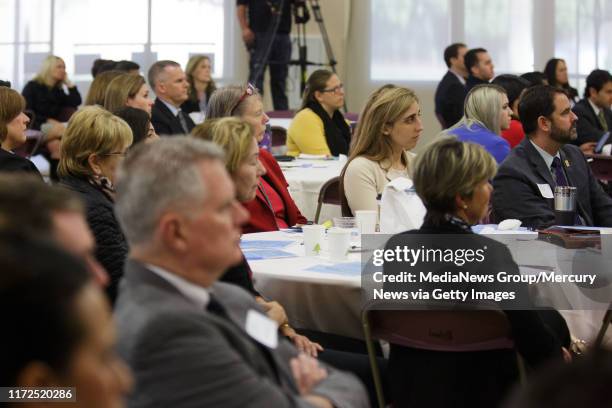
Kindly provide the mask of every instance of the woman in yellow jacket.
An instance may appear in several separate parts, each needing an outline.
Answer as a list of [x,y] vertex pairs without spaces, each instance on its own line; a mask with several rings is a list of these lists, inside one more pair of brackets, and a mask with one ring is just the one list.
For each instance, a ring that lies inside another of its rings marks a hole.
[[342,154],[347,156],[351,137],[351,130],[339,109],[344,105],[344,92],[343,85],[337,75],[327,70],[317,70],[310,75],[305,89],[301,108],[292,121],[288,130],[287,147],[287,154],[297,156],[301,153],[307,154],[335,156]]

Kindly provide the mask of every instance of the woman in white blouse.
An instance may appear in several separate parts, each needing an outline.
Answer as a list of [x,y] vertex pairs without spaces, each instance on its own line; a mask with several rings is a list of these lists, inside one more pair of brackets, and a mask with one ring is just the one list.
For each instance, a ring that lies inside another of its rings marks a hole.
[[341,174],[342,206],[344,215],[353,214],[359,210],[378,210],[377,200],[388,182],[398,177],[409,177],[409,167],[412,154],[408,151],[415,147],[423,129],[420,108],[416,94],[412,90],[402,87],[385,86],[373,93],[368,100],[359,121],[348,161]]

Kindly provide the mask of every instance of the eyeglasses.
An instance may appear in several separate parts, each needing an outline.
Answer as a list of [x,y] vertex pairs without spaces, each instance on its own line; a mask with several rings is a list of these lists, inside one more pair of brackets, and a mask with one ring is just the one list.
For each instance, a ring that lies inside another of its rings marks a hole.
[[342,84],[339,85],[333,88],[328,89],[324,89],[319,92],[326,93],[334,93],[336,94],[344,90],[344,85]]
[[233,107],[230,112],[230,116],[231,116],[235,113],[234,112],[238,107],[246,98],[255,94],[257,90],[257,88],[253,85],[251,83],[247,83],[247,85],[243,94],[238,101]]

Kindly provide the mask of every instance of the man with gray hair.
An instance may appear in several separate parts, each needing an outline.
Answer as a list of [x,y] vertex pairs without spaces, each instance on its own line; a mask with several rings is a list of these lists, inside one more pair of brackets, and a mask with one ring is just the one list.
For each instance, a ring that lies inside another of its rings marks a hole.
[[156,132],[160,135],[165,135],[169,136],[179,134],[189,134],[195,125],[192,119],[180,109],[181,104],[188,99],[188,93],[189,85],[185,74],[180,65],[174,61],[166,60],[155,62],[148,71],[148,80],[150,86],[156,94],[156,98],[151,113],[151,122]]
[[368,406],[368,399],[362,386],[355,378],[298,353],[291,343],[278,337],[277,326],[247,292],[236,286],[216,282],[226,269],[240,261],[240,227],[249,216],[236,199],[234,187],[223,163],[221,150],[211,143],[184,137],[175,137],[136,147],[122,164],[118,176],[116,210],[132,250],[116,306],[116,316],[119,329],[119,351],[134,371],[136,386],[130,401],[131,407],[240,407],[244,406],[279,407],[357,407]]

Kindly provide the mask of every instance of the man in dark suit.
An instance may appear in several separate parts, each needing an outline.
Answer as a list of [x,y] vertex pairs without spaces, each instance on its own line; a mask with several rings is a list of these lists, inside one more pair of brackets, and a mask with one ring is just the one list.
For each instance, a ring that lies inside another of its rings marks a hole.
[[612,104],[612,75],[607,71],[598,69],[591,72],[587,77],[584,98],[574,106],[573,111],[578,118],[577,127],[577,138],[573,143],[579,146],[583,152],[592,154],[597,143],[603,134],[612,130],[612,112],[610,108]]
[[192,119],[180,109],[181,104],[188,99],[188,91],[189,87],[186,76],[179,64],[173,61],[163,60],[157,62],[150,67],[148,74],[149,84],[156,94],[156,98],[151,113],[151,122],[157,134],[164,136],[169,136],[179,134],[189,134],[195,125]]
[[572,186],[577,188],[577,206],[578,224],[593,226],[612,226],[612,199],[603,190],[594,177],[580,149],[570,143],[576,136],[576,116],[571,110],[570,100],[562,90],[549,86],[536,86],[527,89],[519,105],[519,114],[527,137],[516,147],[502,163],[494,180],[493,207],[495,218],[499,220],[512,218],[521,220],[524,226],[539,228],[552,225],[555,221],[553,197],[555,186]]
[[476,85],[489,83],[494,76],[494,66],[491,58],[487,50],[483,48],[470,49],[464,56],[464,61],[465,67],[468,73],[468,77],[466,81],[466,94]]
[[128,263],[115,311],[119,332],[118,350],[134,371],[136,385],[129,402],[130,407],[367,407],[368,398],[363,387],[356,378],[298,353],[291,343],[278,337],[278,325],[268,318],[250,294],[237,286],[218,282],[224,271],[241,260],[240,241],[240,225],[247,220],[248,214],[236,199],[234,187],[223,163],[221,150],[211,143],[184,137],[164,138],[153,144],[140,146],[123,163],[118,175],[116,210],[130,245],[132,258]]
[[435,112],[444,129],[448,128],[460,120],[463,115],[463,108],[466,91],[465,90],[465,84],[467,76],[467,72],[464,63],[464,55],[468,49],[464,43],[454,43],[446,48],[444,52],[444,59],[446,64],[449,69],[440,82],[436,90],[435,97]]

